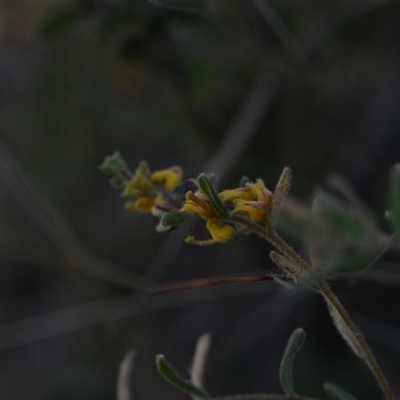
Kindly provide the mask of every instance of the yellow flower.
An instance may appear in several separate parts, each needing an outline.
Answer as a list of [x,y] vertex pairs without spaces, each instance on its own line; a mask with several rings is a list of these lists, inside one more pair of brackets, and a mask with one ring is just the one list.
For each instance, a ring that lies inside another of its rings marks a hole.
[[155,204],[155,199],[152,197],[147,196],[143,196],[134,201],[130,201],[126,203],[125,202],[125,206],[128,210],[133,211],[137,211],[147,213],[152,213],[152,210]]
[[151,210],[152,214],[157,217],[161,217],[164,213],[168,211],[168,205],[166,200],[163,194],[161,193],[157,193],[157,195],[155,199],[154,200],[154,204]]
[[[126,208],[130,210],[151,213],[159,218],[166,212],[170,211],[174,206],[168,203],[165,191],[172,191],[181,181],[183,173],[181,168],[177,166],[162,170],[152,173],[148,164],[146,161],[141,161],[131,180],[125,183],[125,187],[122,193],[122,197],[133,197],[137,199],[127,202]],[[159,187],[156,185],[163,185],[165,189]]]
[[126,184],[124,190],[121,195],[123,197],[139,197],[146,196],[153,188],[153,186],[150,181],[146,180],[143,176],[135,175],[135,177],[130,181]]
[[207,221],[206,226],[212,237],[214,241],[220,243],[224,243],[230,241],[234,237],[235,231],[233,227],[229,225],[224,225],[222,221],[216,217],[216,213],[212,205],[209,201],[205,200],[201,193],[197,192],[196,194],[189,190],[186,195],[186,201],[182,209],[183,212],[194,214],[198,214],[202,218]]
[[269,209],[269,205],[272,201],[272,194],[266,187],[262,179],[257,179],[256,183],[251,184],[247,184],[247,187],[251,188],[250,189],[252,194],[256,200],[265,202],[268,206]]
[[206,226],[214,240],[219,243],[224,243],[230,241],[234,236],[235,231],[233,227],[229,225],[224,225],[220,220],[215,218],[212,218],[207,220]]
[[219,195],[220,198],[223,202],[232,203],[237,200],[241,199],[242,200],[253,200],[253,194],[250,188],[251,187],[245,186],[247,187],[243,187],[232,189],[222,191]]
[[212,205],[207,201],[203,200],[191,191],[186,192],[186,201],[181,211],[193,214],[197,214],[201,217],[206,220],[213,218],[215,216],[215,212]]
[[121,195],[124,197],[140,197],[147,196],[154,188],[154,187],[150,179],[151,173],[148,165],[146,161],[141,161],[133,177],[130,181],[126,183],[125,188]]
[[182,177],[183,175],[182,170],[179,166],[175,166],[170,168],[161,170],[160,171],[156,171],[151,175],[151,179],[152,183],[157,184],[163,184],[166,190],[170,192],[177,186],[181,183]]
[[266,218],[269,210],[266,203],[262,201],[253,201],[239,200],[235,202],[235,207],[233,213],[245,214],[252,220],[255,222],[263,222]]
[[262,222],[266,219],[271,207],[273,194],[267,189],[264,183],[260,178],[254,183],[249,183],[244,187],[224,191],[219,194],[220,199],[227,203],[233,203],[234,205],[233,213],[243,214],[247,216],[255,222]]

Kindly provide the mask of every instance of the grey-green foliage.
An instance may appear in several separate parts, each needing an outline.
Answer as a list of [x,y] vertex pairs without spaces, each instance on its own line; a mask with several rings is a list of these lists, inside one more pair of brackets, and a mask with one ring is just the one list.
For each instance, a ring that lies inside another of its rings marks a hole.
[[296,395],[293,387],[293,367],[295,356],[302,346],[305,339],[306,335],[303,329],[297,328],[292,333],[287,345],[281,362],[280,371],[280,378],[282,387],[284,391],[287,395]]
[[202,191],[205,193],[212,204],[216,212],[222,217],[225,217],[229,214],[224,204],[219,197],[212,182],[206,174],[201,174],[198,178],[198,184]]
[[[190,382],[181,378],[177,372],[172,368],[163,355],[156,355],[156,363],[159,370],[165,379],[183,391],[191,395],[194,399],[203,400],[319,400],[306,396],[301,396],[296,394],[293,387],[293,366],[296,355],[303,345],[306,335],[302,328],[298,328],[293,331],[290,337],[281,362],[280,373],[281,384],[285,394],[250,393],[246,394],[231,395],[219,397],[210,397],[207,393]],[[327,382],[323,386],[325,392],[330,400],[358,400],[354,397],[343,389],[333,383]]]
[[181,225],[187,220],[188,216],[188,215],[181,213],[176,213],[173,212],[169,213],[165,213],[161,216],[160,221],[160,225],[164,228],[170,228],[177,227]]
[[158,369],[163,376],[171,383],[176,386],[180,389],[198,398],[198,399],[205,400],[209,399],[209,396],[203,391],[198,388],[188,381],[181,378],[176,371],[172,368],[163,355],[156,355],[156,362]]
[[334,400],[357,400],[355,397],[345,391],[345,390],[338,386],[332,383],[328,382],[323,385],[325,392],[329,398],[329,399]]
[[[111,179],[109,181],[112,186],[118,189],[123,189],[125,181],[131,179],[131,173],[125,160],[122,156],[119,151],[115,151],[114,153],[106,157],[101,165],[99,165],[98,169],[107,175],[111,176]],[[142,168],[147,168],[147,164],[142,162],[141,164]]]

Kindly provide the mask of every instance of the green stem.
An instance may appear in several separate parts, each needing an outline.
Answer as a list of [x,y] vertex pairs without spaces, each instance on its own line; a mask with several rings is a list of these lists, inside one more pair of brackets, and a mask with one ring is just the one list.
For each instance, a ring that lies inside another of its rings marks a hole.
[[363,336],[349,316],[343,306],[324,280],[316,275],[310,265],[304,260],[272,229],[261,225],[242,217],[234,215],[230,217],[231,222],[238,223],[248,228],[259,235],[270,243],[283,254],[298,265],[304,271],[310,275],[315,286],[315,290],[323,295],[330,303],[341,317],[344,323],[358,344],[357,348],[362,354],[359,355],[365,362],[373,374],[377,381],[387,400],[395,400],[395,397],[371,349]]
[[381,389],[385,395],[387,400],[395,400],[395,397],[372,351],[364,337],[353,322],[336,296],[331,290],[324,280],[323,282],[322,280],[320,289],[322,294],[326,297],[335,308],[342,318],[347,327],[351,332],[353,336],[357,341],[360,349],[363,353],[361,357],[366,363],[375,377]]
[[236,215],[230,216],[230,222],[235,222],[247,227],[250,230],[258,234],[267,241],[293,261],[305,271],[310,272],[312,271],[312,269],[305,260],[302,259],[299,254],[290,247],[273,229],[269,228],[265,228],[261,225],[242,217]]

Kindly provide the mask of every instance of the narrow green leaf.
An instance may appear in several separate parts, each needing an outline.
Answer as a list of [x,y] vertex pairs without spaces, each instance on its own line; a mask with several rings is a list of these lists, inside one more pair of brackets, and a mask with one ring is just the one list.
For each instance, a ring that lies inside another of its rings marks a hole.
[[299,351],[305,339],[306,335],[302,328],[298,328],[292,333],[287,345],[281,362],[280,369],[280,377],[282,388],[287,395],[295,396],[295,392],[293,388],[293,366],[296,353]]
[[398,239],[400,236],[400,164],[396,164],[392,170],[390,182],[390,201],[389,205],[390,209],[390,214],[395,233]]
[[203,378],[205,367],[206,362],[208,355],[211,343],[211,334],[207,333],[202,334],[197,341],[196,346],[193,357],[192,368],[191,367],[190,379],[191,383],[197,387],[202,388],[203,386]]
[[273,194],[273,199],[271,213],[271,221],[276,222],[278,218],[288,192],[290,188],[292,175],[290,168],[285,167],[282,172],[279,180]]
[[205,174],[201,174],[198,178],[198,182],[199,186],[209,199],[218,215],[222,217],[227,217],[229,214],[224,204],[219,197],[211,181]]
[[122,361],[120,365],[118,376],[117,387],[117,400],[128,400],[132,399],[131,390],[131,383],[134,364],[134,360],[136,355],[136,350],[132,349],[127,352]]
[[176,227],[181,225],[187,220],[188,216],[188,215],[181,213],[176,212],[174,213],[166,213],[161,216],[160,221],[161,226],[167,228],[172,227]]
[[325,392],[328,397],[332,400],[357,400],[355,397],[345,391],[345,390],[338,386],[332,383],[326,382],[323,386]]
[[[360,344],[360,340],[352,329],[350,329],[348,323],[344,320],[342,315],[332,301],[324,294],[324,298],[326,302],[331,316],[334,324],[336,328],[346,342],[358,357],[367,362],[364,349]],[[359,331],[357,335],[362,335]]]
[[303,270],[295,263],[290,260],[286,257],[277,252],[273,251],[270,252],[270,257],[273,262],[279,267],[285,271],[290,273],[295,279],[298,279],[303,280],[305,275]]
[[208,400],[209,396],[203,391],[199,389],[188,381],[182,379],[174,369],[168,363],[163,355],[156,355],[156,362],[158,369],[165,379],[182,390],[194,396],[196,396],[200,399],[204,400]]

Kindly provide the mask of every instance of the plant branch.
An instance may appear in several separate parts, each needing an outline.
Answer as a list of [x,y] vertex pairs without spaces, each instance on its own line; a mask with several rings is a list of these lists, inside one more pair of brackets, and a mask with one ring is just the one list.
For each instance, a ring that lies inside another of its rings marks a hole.
[[322,277],[317,275],[309,264],[298,255],[274,230],[256,223],[240,216],[230,216],[231,222],[239,223],[252,230],[270,243],[285,256],[298,265],[305,273],[298,277],[307,283],[312,283],[312,289],[323,295],[329,307],[333,308],[331,314],[337,328],[348,344],[352,349],[367,365],[376,379],[387,400],[395,400],[395,397],[371,349],[363,336],[349,316],[343,306]]
[[330,303],[340,315],[347,327],[357,341],[358,349],[362,353],[359,355],[366,363],[375,377],[385,395],[387,400],[395,400],[395,397],[372,351],[364,337],[349,316],[343,306],[335,295],[324,280],[321,284],[320,292]]

